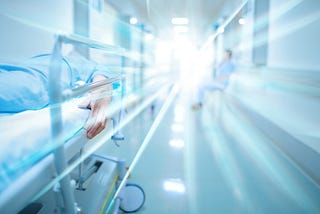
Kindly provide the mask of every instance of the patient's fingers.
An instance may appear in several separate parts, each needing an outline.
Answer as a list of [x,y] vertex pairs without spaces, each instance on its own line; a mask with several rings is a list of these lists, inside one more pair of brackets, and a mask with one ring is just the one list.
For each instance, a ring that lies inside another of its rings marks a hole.
[[99,103],[97,103],[93,102],[91,105],[91,112],[88,121],[89,122],[88,127],[87,137],[91,139],[92,138],[96,136],[98,134],[105,128],[107,120],[104,109],[105,107]]
[[95,106],[93,102],[91,102],[86,106],[91,109],[90,113],[86,122],[84,126],[84,129],[89,130],[96,122],[97,118],[96,114],[98,113],[95,110]]
[[91,139],[92,138],[99,134],[106,126],[107,120],[106,108],[110,102],[110,98],[108,96],[104,99],[99,99],[95,96],[92,96],[91,102],[90,102],[89,106],[91,110],[89,117],[84,127],[87,129],[87,137]]
[[87,137],[90,139],[94,137],[100,133],[102,131],[103,131],[106,126],[107,120],[107,118],[104,119],[100,121],[95,123],[95,125],[90,128],[87,133]]

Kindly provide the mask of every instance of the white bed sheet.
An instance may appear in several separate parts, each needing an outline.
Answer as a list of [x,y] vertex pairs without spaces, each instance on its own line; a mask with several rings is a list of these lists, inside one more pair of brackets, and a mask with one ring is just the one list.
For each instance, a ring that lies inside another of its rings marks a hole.
[[[55,142],[51,141],[50,116],[50,111],[48,107],[43,109],[34,111],[27,111],[11,115],[2,115],[0,118],[1,141],[0,146],[0,193],[12,182],[26,170],[42,159],[51,152],[52,152],[55,147]],[[87,119],[90,110],[86,110],[78,108],[78,104],[83,100],[80,99],[75,99],[62,105],[63,127],[62,138],[65,142],[82,129]]]

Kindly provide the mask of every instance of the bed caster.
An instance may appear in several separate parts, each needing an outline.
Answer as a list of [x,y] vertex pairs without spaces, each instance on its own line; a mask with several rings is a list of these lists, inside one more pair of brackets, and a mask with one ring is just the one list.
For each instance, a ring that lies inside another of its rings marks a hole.
[[126,183],[125,190],[124,188],[125,193],[120,205],[120,210],[126,213],[133,213],[138,211],[143,207],[145,200],[145,195],[144,190],[140,186],[136,184],[132,184],[128,183],[127,185]]

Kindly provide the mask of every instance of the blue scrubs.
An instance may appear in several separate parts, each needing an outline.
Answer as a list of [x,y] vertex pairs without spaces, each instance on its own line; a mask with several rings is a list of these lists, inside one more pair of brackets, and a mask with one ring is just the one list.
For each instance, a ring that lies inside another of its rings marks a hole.
[[234,72],[235,66],[233,62],[229,61],[226,61],[222,63],[217,70],[215,76],[215,78],[224,77],[224,80],[220,80],[218,81],[214,79],[213,80],[209,80],[202,82],[201,86],[198,90],[197,95],[197,103],[202,103],[205,95],[205,92],[208,90],[212,91],[217,90],[223,90],[227,87],[229,80],[230,75]]
[[226,76],[225,80],[222,82],[221,83],[226,86],[227,85],[229,80],[229,76],[234,72],[235,66],[233,62],[229,61],[224,61],[219,67],[216,72],[216,73],[215,77],[217,78],[221,76]]
[[[34,57],[22,64],[18,65],[4,64],[0,64],[0,113],[14,113],[26,110],[35,110],[40,109],[48,105],[49,101],[48,88],[48,84],[49,66],[51,55],[46,54]],[[63,58],[62,67],[61,88],[65,89],[69,87],[73,87],[77,81],[83,81],[88,82],[97,70],[95,64],[82,57],[78,54],[75,53]]]

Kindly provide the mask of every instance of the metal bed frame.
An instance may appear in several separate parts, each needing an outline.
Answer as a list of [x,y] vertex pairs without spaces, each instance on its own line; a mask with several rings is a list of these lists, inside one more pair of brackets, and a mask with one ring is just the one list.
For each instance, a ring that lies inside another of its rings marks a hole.
[[[50,78],[50,86],[49,90],[50,96],[50,101],[51,127],[52,139],[54,139],[58,136],[62,129],[61,106],[56,104],[60,103],[68,99],[87,92],[91,90],[118,80],[122,80],[122,87],[124,87],[124,77],[120,76],[95,83],[69,91],[66,93],[62,93],[59,83],[61,72],[61,64],[62,60],[61,49],[62,44],[72,44],[85,46],[89,48],[97,49],[111,54],[118,55],[123,58],[126,54],[125,50],[119,47],[104,44],[85,38],[73,35],[58,35],[56,41],[54,48],[50,65],[49,80]],[[114,181],[117,180],[118,186],[124,178],[126,170],[125,161],[97,155],[93,154],[90,158],[95,160],[83,176],[79,172],[79,185],[77,197],[78,201],[82,201],[81,205],[90,204],[86,211],[91,213],[104,212],[107,208],[107,200],[104,200],[102,206],[94,203],[95,199],[89,203],[87,203],[89,195],[94,193],[80,191],[83,183],[99,170],[100,167],[104,167],[103,171],[108,171],[110,164],[117,166],[119,173],[115,177]],[[63,213],[79,213],[83,211],[77,204],[73,193],[72,182],[69,175],[65,175],[60,181],[60,190],[63,200]],[[67,166],[66,159],[64,155],[64,146],[63,142],[54,142],[60,145],[54,152],[54,162],[58,175],[64,172]],[[125,139],[117,125],[123,117],[123,110],[121,107],[118,118],[112,118],[114,130],[116,130],[112,137],[114,141]],[[135,211],[141,208],[144,202],[144,192],[141,187],[137,186],[138,194],[142,195],[143,200],[139,202],[132,210],[132,206],[127,210],[124,207],[124,211]],[[106,189],[105,187],[101,186],[101,181],[95,180],[97,186],[103,188],[95,188],[95,190]],[[114,205],[114,211],[116,214],[120,204],[118,203]],[[104,198],[106,191],[100,191],[100,198]],[[114,187],[116,183],[112,182],[110,187]],[[81,170],[83,164],[81,162],[79,169]],[[123,193],[118,196],[124,198]],[[109,164],[101,164],[107,162]],[[111,195],[109,191],[107,195]],[[120,203],[120,200],[115,201]]]
[[[179,87],[172,83],[165,83],[167,87],[162,87],[143,100],[139,106],[133,109],[131,113],[124,117],[124,106],[131,104],[120,101],[120,111],[115,113],[116,115],[111,118],[113,122],[113,129],[104,134],[101,138],[92,140],[91,147],[83,152],[83,148],[88,141],[84,132],[79,132],[67,142],[59,136],[62,131],[62,109],[61,104],[65,101],[105,85],[118,81],[122,81],[122,97],[125,91],[125,78],[123,72],[118,76],[94,83],[83,85],[76,88],[63,91],[60,87],[62,55],[61,50],[63,44],[81,45],[87,48],[97,49],[113,55],[121,57],[123,67],[123,58],[131,56],[122,48],[104,44],[89,39],[74,35],[66,35],[60,34],[56,37],[49,69],[49,82],[51,137],[52,144],[57,146],[55,150],[13,182],[5,191],[0,194],[0,213],[35,213],[39,214],[46,213],[118,213],[119,209],[125,212],[136,212],[142,207],[145,201],[145,194],[142,188],[135,184],[128,184],[127,179],[132,169],[136,164],[141,154],[145,149],[157,127],[177,94]],[[170,88],[170,93],[155,119],[140,147],[129,168],[127,170],[125,161],[117,158],[103,156],[96,153],[98,148],[110,139],[115,141],[124,140],[121,129],[146,108],[164,92],[168,93],[167,88]]]
[[[124,160],[104,156],[93,153],[89,156],[81,156],[82,147],[86,144],[87,141],[84,133],[79,133],[66,143],[60,136],[62,132],[62,108],[61,104],[65,101],[105,85],[110,84],[116,81],[120,81],[124,84],[124,74],[94,83],[81,86],[74,89],[63,91],[60,87],[62,56],[61,50],[63,44],[80,45],[89,48],[97,49],[121,57],[126,56],[126,51],[119,47],[103,44],[89,39],[74,35],[56,35],[56,39],[49,68],[49,85],[51,132],[51,140],[54,145],[58,145],[53,152],[38,163],[17,180],[0,195],[0,211],[7,213],[46,213],[50,212],[61,213],[104,213],[108,209],[110,212],[110,194],[115,193],[121,182],[125,179],[126,169],[126,164]],[[118,202],[125,198],[124,193],[118,194],[119,199],[112,206],[113,212],[117,213],[119,208],[125,211],[135,211],[141,208],[144,202],[144,193],[141,187],[137,185],[126,185],[125,187],[134,187],[142,199],[134,209],[130,206],[121,206]],[[124,140],[119,124],[123,117],[123,108],[121,108],[117,117],[111,118],[113,122],[113,130],[111,138],[113,141]],[[76,159],[81,159],[79,164],[74,164]]]

